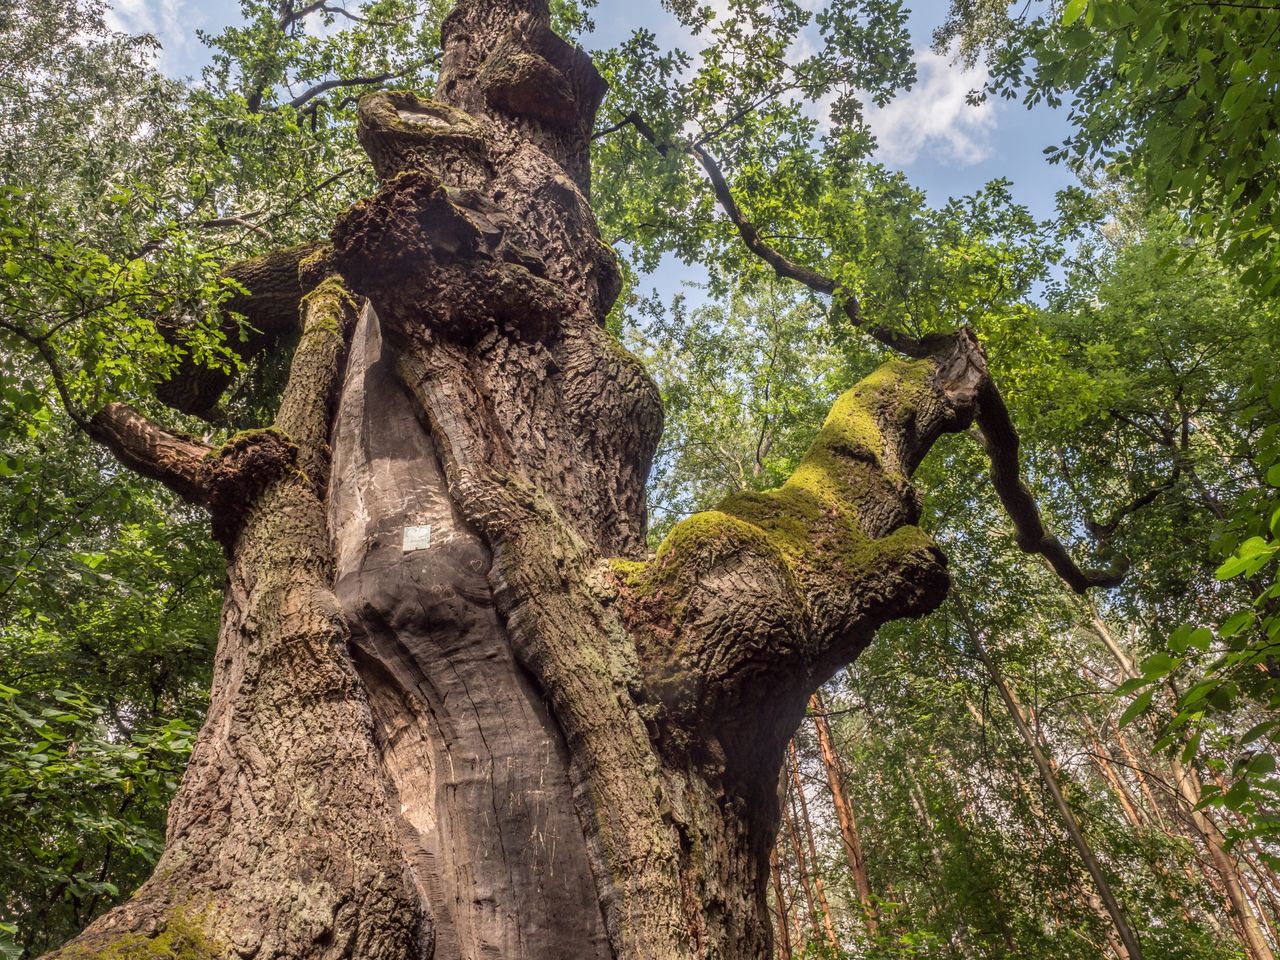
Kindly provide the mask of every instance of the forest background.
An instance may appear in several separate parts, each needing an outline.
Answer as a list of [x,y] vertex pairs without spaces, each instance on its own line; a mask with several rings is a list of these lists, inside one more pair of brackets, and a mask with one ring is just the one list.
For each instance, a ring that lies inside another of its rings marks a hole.
[[[739,489],[773,487],[790,473],[835,397],[878,363],[882,352],[813,296],[773,276],[745,252],[689,155],[653,147],[691,136],[714,149],[751,217],[780,248],[816,257],[836,249],[862,302],[916,335],[969,323],[983,340],[1022,437],[1022,467],[1051,527],[1080,554],[1125,576],[1083,598],[1020,548],[985,478],[984,454],[973,437],[950,437],[917,474],[928,528],[946,547],[956,582],[946,606],[923,621],[895,623],[815,700],[791,753],[772,895],[782,956],[1075,958],[1129,955],[1127,929],[1149,957],[1271,960],[1280,940],[1280,820],[1273,740],[1280,703],[1276,658],[1280,388],[1276,381],[1280,140],[1276,135],[1280,6],[1103,0],[1020,6],[965,0],[937,12],[932,51],[921,48],[921,18],[891,0],[805,5],[739,0],[713,9],[675,1],[633,33],[623,11],[557,4],[559,29],[584,38],[612,85],[596,143],[594,202],[604,231],[628,266],[628,287],[610,322],[661,384],[668,422],[649,491],[654,543],[673,522]],[[165,23],[208,63],[194,80],[119,12],[83,0],[20,0],[0,17],[0,524],[0,952],[32,958],[66,939],[142,881],[162,846],[164,815],[204,709],[223,567],[203,517],[117,465],[83,435],[83,412],[120,397],[140,403],[186,353],[223,366],[238,382],[212,424],[191,420],[191,433],[222,435],[258,421],[279,385],[279,357],[262,353],[245,368],[219,319],[238,291],[219,267],[282,243],[305,240],[372,183],[351,133],[355,95],[384,86],[430,87],[442,4],[409,2],[243,4],[225,27],[192,40],[189,24]],[[950,200],[984,138],[999,135],[998,177]],[[941,160],[912,171],[907,154],[932,129]],[[157,317],[191,321],[175,339]]]

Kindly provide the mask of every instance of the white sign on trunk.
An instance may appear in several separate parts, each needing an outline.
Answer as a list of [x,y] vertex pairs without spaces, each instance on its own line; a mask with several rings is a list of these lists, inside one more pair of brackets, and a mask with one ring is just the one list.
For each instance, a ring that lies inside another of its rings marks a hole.
[[403,531],[402,552],[408,552],[429,548],[431,541],[432,526],[428,525],[406,526]]

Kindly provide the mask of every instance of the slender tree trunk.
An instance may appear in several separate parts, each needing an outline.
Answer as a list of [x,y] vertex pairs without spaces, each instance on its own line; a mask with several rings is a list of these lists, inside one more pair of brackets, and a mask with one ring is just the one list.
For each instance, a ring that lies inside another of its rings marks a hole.
[[822,871],[818,863],[818,858],[812,825],[809,815],[807,802],[799,769],[799,756],[793,739],[789,745],[790,763],[793,790],[799,806],[799,816],[804,833],[809,862],[814,883],[818,905],[827,942],[834,950],[838,944],[830,906],[826,894]]
[[1158,823],[1164,824],[1166,820],[1162,804],[1158,800],[1148,781],[1148,774],[1130,746],[1122,730],[1113,730],[1116,743],[1120,748],[1125,760],[1138,783],[1141,792],[1148,806]]
[[1254,874],[1258,879],[1257,885],[1261,888],[1270,909],[1270,927],[1273,943],[1278,940],[1276,926],[1280,919],[1280,904],[1276,898],[1280,890],[1280,880],[1265,858],[1265,854],[1256,838],[1250,838],[1250,847],[1254,855],[1249,858]]
[[[1146,819],[1140,811],[1137,799],[1133,796],[1122,774],[1114,768],[1111,751],[1101,740],[1099,734],[1087,717],[1081,716],[1082,721],[1092,747],[1095,764],[1111,788],[1122,808],[1126,820],[1135,832],[1146,828]],[[1216,916],[1198,910],[1204,922],[1219,934],[1225,933]],[[1152,865],[1167,882],[1172,880],[1165,864],[1158,858]],[[1189,864],[1184,864],[1185,876],[1194,885],[1201,884]],[[1193,922],[1189,908],[1184,904],[1181,909],[1188,922]],[[1167,837],[1172,837],[1168,829],[1161,825],[1157,828]]]
[[[1234,925],[1240,933],[1242,942],[1251,960],[1274,960],[1274,954],[1251,903],[1238,862],[1226,849],[1226,837],[1210,817],[1197,808],[1202,796],[1202,787],[1195,771],[1185,766],[1177,756],[1168,759],[1174,787],[1185,804],[1184,815],[1204,845],[1214,869],[1221,881]],[[1091,624],[1120,667],[1123,676],[1127,679],[1138,675],[1132,659],[1117,640],[1107,624],[1090,605]],[[1121,741],[1130,763],[1137,767],[1128,746]]]
[[770,864],[776,912],[775,933],[780,941],[776,944],[777,950],[775,956],[790,958],[792,954],[792,950],[789,926],[789,915],[781,877],[777,844],[770,853]]
[[817,875],[807,854],[800,833],[799,817],[794,790],[794,776],[789,762],[784,759],[784,774],[787,784],[784,818],[786,829],[795,857],[795,862],[801,888],[804,894],[809,926],[809,931],[806,940],[813,942],[822,939],[822,931],[817,903],[814,892],[814,885]]
[[876,904],[872,894],[856,818],[845,788],[841,759],[835,748],[820,690],[815,692],[808,702],[830,788],[839,828],[849,867],[854,879],[868,934],[873,938],[878,935],[878,917]]
[[1145,823],[1138,809],[1136,801],[1122,777],[1114,768],[1110,753],[1101,741],[1088,718],[1081,717],[1092,751],[1092,758],[1097,769],[1107,783],[1120,806],[1126,820],[1132,829],[1141,830]]
[[[908,774],[907,787],[908,799],[926,836],[931,837],[939,836],[940,832],[927,806],[916,781]],[[967,927],[959,925],[951,928],[948,940],[948,945],[953,956],[958,955],[971,959],[978,955],[969,939]],[[931,843],[927,843],[929,854],[939,881],[934,887],[940,886],[946,874],[946,866],[936,845]],[[935,916],[941,915],[942,910],[935,897],[932,911]]]
[[1249,897],[1245,880],[1235,858],[1226,848],[1226,837],[1210,817],[1197,808],[1203,792],[1198,776],[1176,757],[1170,757],[1170,767],[1176,787],[1186,806],[1186,816],[1202,838],[1213,865],[1222,880],[1230,908],[1241,929],[1244,945],[1252,960],[1274,960],[1274,954],[1266,938]]
[[1124,954],[1132,960],[1143,960],[1141,946],[1127,918],[1111,890],[1110,884],[1091,847],[1083,835],[1075,816],[1062,793],[1057,777],[1043,748],[1032,730],[998,667],[989,655],[980,633],[961,604],[956,604],[978,656],[1005,704],[1021,737],[1032,755],[1035,764],[1069,835],[1093,881],[1098,897],[1113,925]]

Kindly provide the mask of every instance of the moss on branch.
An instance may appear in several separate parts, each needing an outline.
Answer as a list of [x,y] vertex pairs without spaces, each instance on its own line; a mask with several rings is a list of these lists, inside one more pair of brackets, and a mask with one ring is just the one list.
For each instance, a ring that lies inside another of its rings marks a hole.
[[49,960],[146,960],[221,960],[228,952],[205,933],[201,918],[182,908],[172,908],[165,913],[158,932],[152,935],[129,932],[117,936],[107,935],[93,938],[90,942],[74,943],[55,954]]
[[733,552],[773,553],[795,574],[819,570],[859,578],[872,575],[879,563],[901,559],[919,550],[934,550],[932,541],[914,525],[904,524],[880,537],[867,535],[862,514],[872,501],[909,497],[906,480],[897,464],[896,439],[885,434],[909,425],[929,388],[930,360],[887,362],[837,400],[811,446],[787,482],[771,491],[737,493],[725,499],[713,510],[696,514],[675,526],[649,562],[615,561],[614,566],[632,596],[642,599],[674,595],[691,567],[707,568]]

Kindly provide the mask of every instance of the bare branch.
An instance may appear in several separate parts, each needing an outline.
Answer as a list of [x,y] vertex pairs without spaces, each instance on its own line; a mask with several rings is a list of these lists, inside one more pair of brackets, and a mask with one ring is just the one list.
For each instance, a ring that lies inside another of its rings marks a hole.
[[270,241],[272,238],[271,234],[258,224],[239,216],[227,216],[206,220],[198,224],[199,228],[215,229],[239,226],[260,234]]
[[373,75],[347,78],[337,78],[321,82],[314,85],[290,101],[289,106],[296,109],[302,107],[315,98],[331,90],[345,87],[376,85],[404,75],[400,72]]
[[1173,487],[1181,475],[1181,464],[1176,461],[1172,473],[1167,479],[1146,491],[1129,502],[1115,509],[1107,519],[1101,520],[1086,517],[1085,525],[1091,534],[1103,540],[1110,538],[1123,520],[1155,501],[1160,495]]
[[49,371],[51,379],[68,416],[75,424],[83,429],[88,429],[88,420],[85,414],[72,399],[65,375],[56,353],[50,345],[47,335],[34,335],[19,325],[0,318],[0,328],[8,331],[27,343],[36,350]]
[[988,378],[980,392],[977,419],[983,442],[991,464],[991,479],[997,494],[1014,525],[1016,541],[1023,552],[1040,554],[1054,571],[1078,594],[1092,587],[1112,587],[1121,583],[1128,570],[1128,560],[1118,560],[1111,568],[1103,570],[1084,570],[1076,564],[1061,541],[1046,530],[1036,500],[1022,479],[1019,457],[1019,438],[1003,399],[993,382]]

